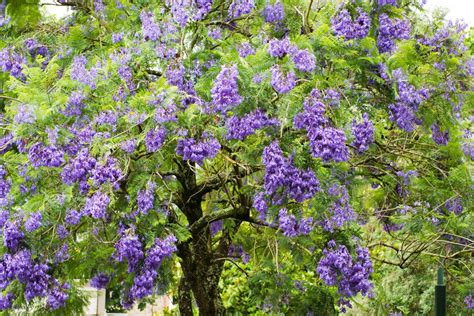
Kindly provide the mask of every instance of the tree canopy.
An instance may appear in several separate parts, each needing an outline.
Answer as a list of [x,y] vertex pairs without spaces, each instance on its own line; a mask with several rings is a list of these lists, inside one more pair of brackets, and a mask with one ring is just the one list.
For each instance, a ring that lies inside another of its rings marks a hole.
[[265,314],[309,315],[356,314],[429,315],[432,311],[436,268],[446,270],[450,311],[466,313],[473,308],[474,277],[472,270],[474,253],[473,178],[473,40],[462,21],[444,21],[442,14],[428,15],[419,0],[356,0],[350,1],[276,0],[128,0],[60,1],[54,4],[74,7],[73,14],[59,20],[43,15],[39,1],[3,1],[0,5],[0,253],[0,311],[17,310],[41,314],[79,314],[87,300],[81,288],[88,280],[95,288],[106,288],[116,299],[110,308],[125,309],[152,301],[154,296],[167,293],[175,298],[180,315]]

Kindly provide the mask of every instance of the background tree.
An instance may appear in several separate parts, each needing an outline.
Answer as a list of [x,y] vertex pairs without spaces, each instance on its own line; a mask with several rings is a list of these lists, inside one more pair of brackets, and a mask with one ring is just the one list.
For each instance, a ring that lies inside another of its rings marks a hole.
[[[85,299],[78,289],[88,278],[93,286],[120,292],[122,307],[129,308],[136,302],[147,302],[152,295],[175,292],[181,315],[192,315],[195,308],[203,315],[219,315],[228,312],[302,314],[333,314],[350,308],[354,302],[366,312],[430,313],[428,305],[412,304],[420,291],[429,302],[429,282],[397,300],[388,281],[402,275],[413,283],[423,270],[427,279],[440,264],[446,268],[452,310],[464,311],[472,307],[472,257],[474,246],[472,204],[472,85],[473,63],[463,23],[421,19],[422,5],[416,1],[379,0],[332,3],[299,0],[265,3],[261,1],[107,1],[80,2],[73,15],[58,23],[44,18],[27,23],[3,17],[0,59],[3,108],[1,141],[0,196],[3,258],[0,265],[1,309],[22,308],[31,313],[71,313],[79,311]],[[370,304],[361,304],[361,295],[372,299]],[[15,7],[9,1],[7,14]]]

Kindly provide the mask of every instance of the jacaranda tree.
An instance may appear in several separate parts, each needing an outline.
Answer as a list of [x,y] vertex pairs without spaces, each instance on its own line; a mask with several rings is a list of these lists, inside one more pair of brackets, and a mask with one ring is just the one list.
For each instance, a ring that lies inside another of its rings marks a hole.
[[[460,312],[472,309],[474,233],[472,163],[474,156],[472,116],[474,63],[466,25],[425,15],[422,0],[356,0],[350,1],[276,0],[128,0],[60,1],[55,4],[73,6],[73,14],[59,21],[40,14],[39,3],[3,0],[0,12],[0,123],[0,224],[1,230],[0,309],[69,315],[79,312],[86,299],[79,289],[88,279],[94,287],[108,289],[125,309],[163,293],[174,295],[181,315],[221,315],[227,311],[246,314],[328,315],[351,310],[353,299],[379,313],[429,314],[433,308],[420,310],[420,301],[430,301],[437,267],[446,269],[450,310]],[[416,302],[398,298],[414,294]],[[389,290],[401,286],[407,291]]]

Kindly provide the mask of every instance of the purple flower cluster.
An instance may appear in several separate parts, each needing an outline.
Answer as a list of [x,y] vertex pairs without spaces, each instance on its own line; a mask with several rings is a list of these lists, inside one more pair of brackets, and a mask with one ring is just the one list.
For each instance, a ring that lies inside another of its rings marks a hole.
[[466,296],[464,300],[465,305],[465,309],[469,309],[468,310],[474,309],[474,299],[472,295],[473,294],[470,294]]
[[142,248],[142,244],[136,235],[123,235],[120,239],[115,245],[115,251],[112,256],[116,260],[119,262],[123,262],[124,260],[128,260],[128,272],[131,273],[137,270],[140,261],[144,258],[144,254]]
[[9,250],[13,252],[17,250],[20,243],[23,239],[25,234],[21,231],[16,222],[9,221],[8,220],[3,228],[3,236],[4,244]]
[[415,87],[409,84],[401,70],[394,70],[393,76],[397,79],[397,89],[398,95],[396,99],[397,103],[389,105],[390,115],[389,117],[391,121],[396,122],[399,127],[404,130],[410,132],[414,130],[415,126],[421,124],[421,120],[416,117],[416,113],[420,104],[429,97],[428,91],[423,88],[416,91]]
[[316,60],[313,54],[306,49],[302,50],[298,50],[294,53],[292,55],[292,59],[294,64],[297,69],[303,72],[311,72],[315,70],[316,68]]
[[238,72],[236,65],[229,67],[223,67],[217,77],[213,84],[213,88],[211,90],[211,94],[215,111],[220,112],[225,112],[240,104],[242,102],[242,98],[239,94],[238,89],[238,82],[237,84]]
[[314,173],[311,169],[304,171],[293,166],[291,158],[286,158],[277,141],[275,141],[268,146],[263,150],[262,160],[265,166],[264,186],[266,194],[271,195],[275,194],[279,188],[283,188],[283,194],[288,196],[298,202],[302,202],[307,199],[311,198],[314,194],[320,190],[319,182]]
[[250,257],[249,255],[244,249],[242,245],[236,246],[232,244],[231,244],[229,248],[228,255],[229,257],[236,258],[236,259],[241,258],[243,263],[247,263],[250,261]]
[[280,40],[278,39],[273,39],[269,41],[268,53],[273,57],[280,58],[284,57],[285,55],[290,54],[296,50],[295,46],[291,43],[288,37],[286,37]]
[[463,210],[462,201],[463,200],[459,197],[448,200],[445,204],[445,208],[450,212],[456,214],[454,215],[459,215]]
[[142,23],[142,35],[145,40],[157,41],[161,36],[162,35],[160,27],[156,24],[154,15],[152,12],[148,12],[144,10],[142,10],[140,14],[140,19]]
[[105,219],[107,215],[106,211],[108,206],[109,206],[110,200],[109,196],[107,194],[100,191],[98,191],[91,196],[87,198],[84,208],[83,213],[97,219]]
[[89,70],[86,69],[87,61],[86,56],[80,55],[74,57],[70,72],[71,79],[79,82],[85,85],[88,85],[91,89],[95,89],[96,85],[95,81],[97,76],[97,69],[93,67]]
[[137,143],[136,139],[128,139],[130,140],[126,140],[121,143],[120,148],[124,151],[129,154],[133,153],[135,151],[136,143]]
[[442,132],[438,124],[433,124],[431,127],[432,134],[432,138],[435,142],[436,144],[441,145],[447,145],[447,144],[449,140],[449,133],[448,131]]
[[328,243],[329,249],[325,248],[323,251],[323,257],[318,264],[317,271],[323,281],[330,286],[338,285],[338,292],[340,296],[339,303],[342,312],[345,312],[345,307],[351,307],[349,298],[361,293],[363,296],[371,294],[372,285],[369,278],[373,270],[372,264],[369,257],[368,249],[359,247],[356,248],[357,257],[353,259],[345,245],[339,245],[336,249],[336,244],[333,240]]
[[5,72],[10,72],[11,75],[16,78],[22,80],[26,77],[24,75],[22,72],[23,68],[23,64],[27,63],[26,62],[26,58],[21,55],[16,53],[12,53],[6,48],[0,51],[0,69]]
[[347,161],[349,158],[349,151],[347,146],[345,145],[346,139],[345,135],[343,131],[332,127],[328,127],[324,128],[320,128],[313,130],[308,130],[308,136],[310,140],[311,152],[314,157],[320,157],[323,161],[328,162],[332,160],[336,162]]
[[270,23],[275,23],[279,22],[283,20],[285,16],[284,8],[280,1],[278,0],[272,5],[268,3],[265,7],[262,12],[265,22]]
[[[51,293],[51,290],[48,294],[48,289],[52,280],[56,284],[57,281],[52,279],[47,273],[49,269],[46,264],[36,263],[32,260],[31,253],[27,250],[21,250],[13,255],[9,254],[4,254],[3,258],[0,262],[0,287],[3,291],[14,279],[18,279],[19,282],[25,285],[24,290],[24,294],[27,301],[31,301],[34,297],[43,297]],[[9,293],[5,298],[0,298],[0,309],[10,308],[11,304],[14,299]]]
[[42,224],[42,214],[40,211],[36,211],[38,212],[31,213],[25,223],[25,230],[28,232],[32,232],[39,228]]
[[264,221],[266,219],[267,215],[268,207],[267,202],[265,199],[265,194],[262,192],[260,192],[255,195],[253,199],[253,206],[257,211],[259,214],[259,219]]
[[89,186],[87,180],[89,175],[96,166],[97,162],[94,158],[89,155],[89,151],[86,149],[81,149],[75,158],[69,160],[68,164],[64,167],[61,176],[64,183],[71,185],[76,182],[79,182],[80,188],[81,193],[85,193],[89,190]]
[[210,138],[204,141],[198,142],[192,138],[179,139],[176,149],[176,153],[181,156],[182,156],[184,160],[189,160],[201,164],[203,163],[204,159],[209,158],[214,158],[220,150],[221,146],[218,140],[214,137],[210,137]]
[[285,94],[292,90],[296,85],[296,76],[294,72],[293,71],[289,71],[286,75],[282,73],[281,69],[278,65],[274,65],[271,69],[272,74],[271,83],[272,86],[274,90],[280,94]]
[[11,189],[11,181],[10,179],[6,179],[5,177],[7,173],[3,165],[0,165],[0,200],[6,199]]
[[312,229],[313,224],[313,220],[311,217],[307,218],[303,218],[299,223],[295,216],[292,214],[288,214],[287,210],[283,208],[279,212],[279,229],[282,230],[283,234],[288,237],[295,237],[301,235],[307,235]]
[[162,128],[156,128],[151,130],[146,134],[145,139],[145,146],[147,150],[147,152],[152,153],[150,152],[155,152],[161,148],[165,141],[166,135],[166,129]]
[[121,170],[117,167],[115,158],[111,158],[109,157],[104,164],[100,165],[96,165],[95,169],[92,170],[92,174],[91,178],[93,181],[95,186],[99,186],[107,182],[112,183],[117,190],[118,186],[118,181],[122,178],[122,174]]
[[387,5],[397,6],[397,0],[378,0],[378,4],[380,8],[381,7]]
[[233,139],[244,140],[248,136],[255,133],[255,131],[264,127],[278,125],[278,119],[270,119],[266,116],[264,112],[260,110],[257,110],[253,112],[240,118],[236,116],[229,117],[226,121],[227,135],[227,139]]
[[66,105],[66,109],[63,112],[64,115],[69,117],[81,115],[83,106],[84,106],[83,101],[85,98],[84,92],[80,91],[75,91],[70,94],[68,101]]
[[250,43],[245,42],[237,45],[237,50],[240,57],[244,58],[248,56],[253,55],[255,54],[255,50]]
[[154,190],[156,186],[156,184],[152,182],[149,182],[146,188],[142,190],[139,191],[137,195],[137,202],[138,208],[142,214],[147,214],[148,212],[149,211],[153,209],[154,203]]
[[368,34],[370,29],[371,23],[371,19],[367,13],[358,8],[358,16],[354,21],[348,10],[344,9],[338,12],[336,16],[332,17],[331,20],[332,28],[336,36],[341,36],[345,38],[345,40],[358,39],[365,38]]
[[33,167],[37,168],[42,166],[49,167],[59,167],[64,161],[64,152],[58,148],[54,146],[46,146],[39,141],[31,146],[28,152],[28,158],[31,163]]
[[13,301],[14,301],[16,297],[10,292],[9,291],[6,295],[0,294],[0,311],[3,311],[12,307]]
[[347,161],[349,158],[349,151],[347,146],[345,145],[346,139],[344,132],[335,128],[326,125],[329,121],[324,117],[325,109],[325,105],[318,100],[319,96],[319,93],[315,88],[304,102],[304,111],[295,116],[294,121],[294,127],[301,129],[306,129],[308,137],[310,141],[311,152],[314,157],[321,158],[323,161],[328,162],[332,160],[336,162]]
[[55,310],[65,306],[66,300],[68,299],[69,295],[68,296],[67,290],[69,290],[69,286],[66,282],[61,286],[58,285],[56,281],[54,286],[49,290],[46,302],[48,306],[51,310]]
[[390,52],[392,51],[395,45],[394,40],[409,39],[410,35],[411,26],[408,20],[396,19],[390,19],[387,14],[383,13],[379,15],[379,31],[377,41],[377,45],[381,53]]
[[254,0],[232,0],[232,2],[229,7],[229,13],[230,17],[235,19],[245,14],[248,14],[252,12],[252,11],[255,7]]
[[79,224],[83,214],[82,213],[71,209],[67,211],[65,218],[65,222],[69,225],[75,225]]
[[345,223],[349,222],[355,219],[355,215],[353,210],[349,202],[350,198],[346,188],[347,187],[336,184],[329,188],[328,193],[331,196],[337,197],[337,199],[333,202],[329,208],[330,214],[331,212],[331,217],[323,221],[323,227],[326,231],[333,232],[334,228],[338,228],[342,227]]
[[155,280],[157,276],[157,270],[164,259],[170,257],[177,249],[175,244],[177,241],[176,236],[170,235],[163,239],[156,238],[154,244],[147,252],[142,271],[135,276],[133,285],[130,290],[130,297],[132,300],[136,299],[140,299],[153,294]]
[[103,273],[98,273],[91,279],[90,284],[93,287],[97,289],[105,289],[110,281],[110,276]]
[[464,31],[468,28],[468,24],[465,23],[461,20],[454,21],[449,21],[431,37],[422,37],[418,39],[418,42],[424,45],[431,47],[435,51],[446,51],[450,54],[457,56],[463,54],[468,48],[465,44],[466,34],[468,33]]
[[354,146],[357,153],[361,153],[367,150],[370,144],[374,143],[374,127],[372,123],[368,118],[368,114],[364,112],[363,117],[363,122],[357,123],[355,119],[352,123],[352,135],[354,136],[354,140],[351,145]]

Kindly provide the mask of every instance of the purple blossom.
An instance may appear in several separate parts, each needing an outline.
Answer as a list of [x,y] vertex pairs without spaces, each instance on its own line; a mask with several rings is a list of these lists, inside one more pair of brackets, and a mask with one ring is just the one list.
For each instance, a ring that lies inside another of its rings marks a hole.
[[154,290],[154,283],[158,273],[154,270],[145,269],[135,276],[134,279],[133,284],[130,290],[129,294],[131,297],[131,299],[141,299],[145,297],[153,294]]
[[91,196],[87,198],[85,204],[83,213],[97,219],[105,219],[107,215],[106,211],[108,206],[109,206],[110,200],[109,196],[107,194],[100,191],[98,191]]
[[315,70],[316,68],[316,60],[313,54],[308,51],[310,50],[305,49],[303,50],[299,50],[292,54],[292,59],[297,69],[303,72],[311,72]]
[[296,51],[296,46],[292,45],[288,37],[286,37],[280,40],[278,39],[273,39],[269,41],[268,53],[273,57],[280,58],[284,57],[285,55],[290,54]]
[[150,152],[155,152],[161,148],[165,141],[166,135],[166,129],[162,128],[156,128],[151,130],[146,134],[145,139],[145,146],[147,150],[147,152],[152,153]]
[[270,23],[274,23],[279,22],[283,20],[285,16],[284,8],[280,1],[277,0],[273,5],[267,3],[265,7],[262,12],[265,22]]
[[105,289],[110,281],[110,276],[103,273],[98,273],[91,279],[90,284],[93,287],[97,289]]
[[156,184],[152,182],[149,182],[146,188],[139,191],[137,195],[137,202],[138,208],[142,214],[147,214],[149,210],[152,210],[154,205],[154,191]]
[[379,7],[381,7],[387,5],[397,6],[397,0],[378,0]]
[[340,228],[345,224],[355,219],[355,214],[349,202],[350,198],[346,188],[347,187],[336,184],[329,188],[328,193],[330,195],[338,198],[330,205],[329,210],[331,216],[323,222],[323,227],[326,231],[333,232],[335,228]]
[[87,182],[88,175],[93,171],[97,163],[95,159],[89,155],[88,149],[83,149],[78,152],[77,156],[69,161],[67,165],[63,168],[63,172],[61,174],[62,179],[65,184],[71,185],[76,182],[81,182],[81,193],[86,193],[89,189]]
[[345,38],[345,40],[358,39],[364,38],[368,35],[370,28],[371,20],[367,13],[358,8],[358,15],[354,22],[349,12],[345,9],[338,12],[336,16],[332,17],[331,20],[332,28],[336,36],[341,36]]
[[123,38],[124,34],[122,33],[113,33],[112,36],[112,43],[115,44],[121,42]]
[[408,20],[396,19],[390,19],[387,14],[383,13],[379,17],[379,31],[377,41],[377,45],[381,53],[390,52],[392,51],[395,45],[394,40],[409,39],[411,26]]
[[133,235],[128,236],[124,234],[120,239],[115,246],[115,251],[113,254],[113,258],[119,262],[123,262],[124,260],[128,260],[128,273],[135,272],[138,267],[139,262],[144,258],[144,254],[142,250],[142,245],[137,236]]
[[243,15],[245,14],[249,14],[255,7],[254,0],[232,0],[232,2],[229,7],[229,14],[231,18],[238,18]]
[[264,186],[266,194],[273,195],[279,188],[283,188],[284,192],[291,198],[295,199],[298,202],[302,202],[307,199],[311,198],[314,194],[320,190],[319,182],[313,171],[309,169],[305,171],[294,167],[290,158],[284,157],[283,153],[279,146],[278,142],[275,141],[268,146],[263,150],[262,160],[265,166]]
[[3,236],[4,244],[11,252],[16,251],[20,243],[23,239],[24,238],[24,234],[19,228],[15,222],[7,221],[3,229]]
[[97,76],[97,71],[94,67],[90,71],[86,69],[87,61],[86,57],[82,55],[74,57],[70,73],[71,79],[79,82],[85,85],[88,85],[91,89],[95,89],[96,85],[95,81]]
[[238,53],[241,58],[244,58],[248,56],[253,55],[255,54],[255,50],[250,43],[245,42],[237,45],[237,49]]
[[121,143],[120,148],[127,153],[131,154],[132,153],[135,151],[136,143],[137,143],[136,139],[128,139],[130,140],[126,140]]
[[17,112],[13,118],[13,122],[16,124],[32,124],[35,122],[36,118],[34,108],[33,106],[24,104],[20,104],[17,108]]
[[209,158],[214,158],[220,150],[221,146],[217,139],[211,137],[210,139],[200,142],[196,142],[196,140],[192,138],[179,139],[176,149],[176,153],[181,156],[182,156],[184,160],[189,160],[201,164],[203,163],[204,159]]
[[433,124],[431,127],[432,134],[432,138],[435,142],[436,144],[446,146],[449,140],[449,132],[447,131],[444,132],[440,130],[440,128],[438,124]]
[[351,145],[354,146],[357,153],[361,153],[367,150],[370,144],[374,143],[374,127],[372,123],[368,118],[368,114],[364,112],[363,117],[363,122],[357,124],[356,120],[353,120],[352,125],[352,135],[354,136],[354,140]]
[[257,211],[259,214],[259,219],[263,221],[266,219],[267,215],[268,207],[267,202],[265,199],[265,194],[262,192],[255,194],[253,201],[253,206]]
[[16,297],[10,292],[9,291],[6,295],[0,294],[0,311],[3,311],[11,308],[14,300],[15,300]]
[[82,112],[82,108],[84,107],[83,101],[85,98],[84,92],[80,91],[75,91],[71,93],[67,103],[66,108],[63,112],[64,115],[69,117],[82,115],[81,114]]
[[69,234],[69,233],[65,226],[61,225],[57,225],[57,235],[59,239],[65,239]]
[[25,230],[28,232],[32,232],[39,228],[42,224],[42,215],[40,211],[36,211],[38,212],[31,213],[25,223]]
[[117,190],[118,186],[118,182],[122,177],[122,173],[116,164],[116,159],[109,157],[104,164],[100,165],[96,164],[94,168],[91,173],[91,178],[94,182],[94,185],[98,187],[99,186],[107,182],[112,183]]
[[43,297],[46,295],[50,277],[47,273],[49,269],[46,264],[36,264],[30,267],[28,272],[26,272],[26,276],[25,297],[27,301],[31,301],[34,297]]
[[162,261],[166,258],[170,257],[173,253],[177,251],[176,244],[177,240],[174,235],[170,235],[163,239],[155,238],[154,245],[147,251],[144,266],[146,269],[157,270],[160,266]]
[[470,309],[474,309],[474,300],[472,294],[470,294],[466,296],[464,300],[465,305],[465,309],[472,310]]
[[368,250],[360,247],[356,248],[357,257],[354,259],[344,245],[339,245],[337,249],[335,244],[332,240],[332,243],[328,243],[329,249],[325,248],[323,251],[323,257],[318,264],[317,271],[321,278],[327,285],[332,286],[337,285],[340,298],[339,303],[342,312],[345,312],[345,306],[351,307],[348,299],[360,293],[364,296],[369,295],[373,286],[368,279],[373,271],[372,264],[370,260]]
[[413,109],[399,102],[399,103],[389,105],[390,115],[389,117],[391,121],[396,122],[399,127],[405,131],[410,132],[414,130],[415,126],[419,122]]
[[279,212],[279,227],[283,232],[284,235],[288,237],[294,237],[298,235],[298,223],[295,216],[291,214],[288,214],[287,210],[282,208]]
[[463,200],[459,197],[451,199],[449,199],[445,204],[445,208],[450,212],[456,214],[454,215],[459,215],[463,210],[462,201]]
[[46,301],[46,302],[48,306],[51,310],[56,310],[66,305],[66,300],[67,300],[69,296],[67,292],[68,288],[69,290],[69,285],[65,284],[64,283],[62,287],[58,285],[56,280],[56,283],[54,287],[48,291],[48,295]]
[[221,29],[217,27],[214,27],[209,29],[208,34],[209,37],[215,40],[217,40],[221,39],[222,35],[221,33]]
[[64,161],[64,152],[58,148],[54,146],[46,146],[38,141],[30,147],[28,153],[28,157],[33,167],[37,168],[42,166],[49,167],[59,167]]
[[271,83],[272,87],[280,94],[285,94],[292,90],[296,85],[296,76],[294,72],[290,71],[285,75],[282,73],[280,68],[278,65],[274,65],[271,70],[272,74]]
[[310,140],[311,153],[314,157],[321,158],[325,162],[333,161],[338,162],[347,161],[349,158],[349,151],[347,146],[345,145],[346,139],[345,135],[343,131],[332,127],[327,127],[325,128],[308,129],[308,136]]
[[68,244],[65,243],[58,249],[55,255],[54,262],[57,263],[61,263],[69,259],[70,257]]
[[233,139],[244,140],[248,136],[255,133],[255,131],[264,127],[278,125],[278,121],[275,119],[269,119],[261,110],[257,110],[245,116],[240,118],[236,116],[229,117],[226,121],[227,135],[227,139]]
[[223,67],[217,77],[213,84],[213,88],[211,90],[211,94],[215,111],[220,112],[225,112],[239,105],[242,101],[242,97],[239,95],[237,79],[238,77],[238,71],[236,65],[229,67]]
[[142,23],[142,35],[145,40],[157,41],[157,40],[161,37],[162,33],[159,26],[156,24],[154,15],[152,12],[148,12],[144,10],[142,10],[140,14],[140,19]]
[[211,236],[215,236],[218,232],[222,230],[223,226],[223,220],[217,220],[219,221],[215,221],[210,224],[210,230]]
[[66,212],[65,222],[69,225],[75,225],[79,224],[82,217],[82,214],[76,210],[70,209]]

